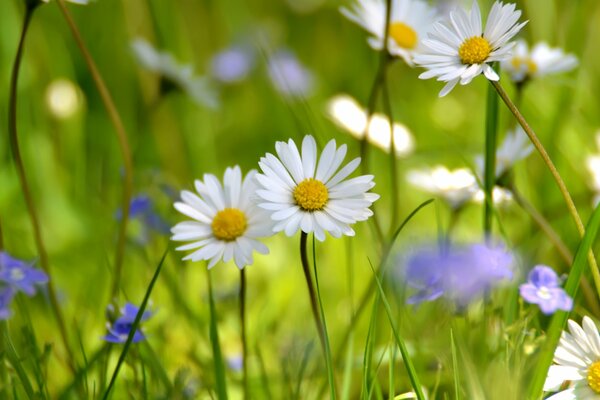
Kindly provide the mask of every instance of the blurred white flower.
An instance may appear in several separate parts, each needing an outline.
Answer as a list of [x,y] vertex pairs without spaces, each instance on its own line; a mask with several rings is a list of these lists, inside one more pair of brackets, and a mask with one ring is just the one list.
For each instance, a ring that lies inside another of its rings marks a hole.
[[314,76],[308,69],[303,66],[293,53],[285,50],[280,50],[269,57],[268,64],[268,71],[272,84],[279,93],[285,96],[294,97],[305,97],[309,95],[314,86]]
[[[355,138],[360,139],[364,136],[367,122],[367,114],[365,109],[361,107],[357,101],[349,95],[341,94],[330,99],[327,104],[327,114],[338,126],[352,134]],[[372,115],[368,132],[368,141],[380,148],[389,153],[391,148],[391,139],[389,122],[387,117],[381,114],[376,113]],[[414,140],[409,130],[405,125],[395,122],[393,125],[395,148],[397,156],[404,156],[410,154],[414,148]]]
[[523,40],[519,40],[513,50],[511,57],[502,62],[502,69],[508,73],[513,81],[518,82],[523,82],[530,79],[538,78],[546,75],[570,71],[578,65],[578,59],[573,54],[565,54],[561,48],[551,48],[547,43],[543,42],[538,43],[530,50],[527,43]]
[[600,336],[597,328],[591,318],[584,316],[581,326],[572,320],[568,321],[569,332],[563,330],[559,344],[554,353],[554,364],[549,368],[544,386],[544,391],[555,391],[560,389],[564,382],[569,381],[571,386],[545,399],[566,400],[589,399],[597,399],[600,395]]
[[[600,200],[600,157],[599,153],[594,155],[591,155],[586,158],[586,165],[589,172],[591,176],[591,180],[589,183],[590,188],[596,193],[592,204],[596,205]],[[600,148],[600,131],[596,135],[597,148]]]
[[478,190],[477,180],[471,171],[465,168],[450,170],[444,166],[439,165],[430,169],[418,170],[412,170],[407,173],[407,180],[415,186],[420,188],[429,193],[439,196],[447,202],[453,208],[458,208],[468,201],[472,199]]
[[[500,186],[495,186],[492,191],[492,197],[494,205],[500,205],[508,203],[513,200],[513,195],[511,191],[505,188],[499,187]],[[479,204],[483,204],[485,200],[485,194],[482,189],[478,189],[473,197],[473,201]]]
[[177,86],[192,98],[197,104],[206,106],[210,108],[214,108],[218,107],[218,96],[207,77],[194,75],[192,66],[188,64],[181,64],[176,61],[170,53],[158,51],[144,39],[138,38],[131,42],[131,48],[139,64],[146,69],[160,75]]
[[[496,162],[495,175],[498,180],[501,176],[506,172],[512,168],[517,162],[524,159],[531,154],[534,148],[526,134],[520,126],[518,126],[513,130],[507,132],[503,141],[500,146],[496,148]],[[483,179],[484,173],[484,157],[480,155],[475,160],[479,176]]]
[[210,71],[213,78],[223,83],[234,83],[239,82],[246,78],[254,66],[255,62],[255,56],[250,48],[239,46],[232,46],[221,51],[214,55],[210,62]]
[[[435,11],[423,0],[392,0],[389,30],[388,35],[388,50],[391,55],[401,57],[409,66],[414,66],[413,55],[420,50],[420,43],[432,25],[436,16]],[[373,36],[368,39],[370,46],[378,51],[382,49],[385,35],[386,15],[386,0],[357,0],[350,9],[343,6],[340,10],[343,15],[363,28]]]
[[454,10],[443,20],[435,23],[427,39],[423,40],[422,44],[427,52],[416,54],[413,61],[428,70],[418,77],[425,80],[436,77],[438,81],[448,82],[438,95],[442,97],[449,93],[457,83],[464,85],[468,84],[480,74],[484,74],[487,79],[493,81],[498,81],[499,77],[490,64],[495,61],[502,61],[508,58],[514,43],[509,42],[527,22],[517,23],[521,13],[513,4],[504,4],[498,1],[493,4],[487,19],[485,29],[482,26],[482,19],[479,7],[476,0],[474,0],[469,14],[461,7]]
[[80,110],[83,101],[81,92],[78,86],[70,80],[64,78],[60,78],[51,82],[46,89],[46,103],[51,113],[56,117],[60,119],[68,119]]
[[[65,1],[70,3],[82,5],[86,5],[90,3],[91,1],[95,1],[93,0],[65,0]],[[51,0],[41,0],[41,1],[46,3],[50,3]]]

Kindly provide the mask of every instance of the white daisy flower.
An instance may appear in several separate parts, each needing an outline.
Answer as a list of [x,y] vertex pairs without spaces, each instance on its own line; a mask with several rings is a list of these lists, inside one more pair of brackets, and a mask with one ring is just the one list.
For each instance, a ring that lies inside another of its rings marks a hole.
[[[422,0],[392,0],[389,30],[388,35],[388,50],[391,55],[401,57],[408,65],[413,66],[413,55],[421,49],[420,42],[430,28],[436,17],[435,10]],[[371,47],[377,50],[382,50],[385,35],[386,15],[386,0],[357,0],[351,9],[343,7],[340,10],[343,15],[360,26],[373,35],[368,41]]]
[[534,78],[538,78],[546,75],[570,71],[578,65],[578,60],[573,54],[565,54],[561,48],[552,48],[546,43],[543,42],[536,44],[530,51],[527,44],[524,40],[518,40],[511,56],[502,63],[502,67],[510,76],[513,81],[520,83]]
[[285,231],[286,235],[291,236],[300,229],[306,233],[314,232],[316,238],[322,242],[325,238],[325,232],[329,232],[334,238],[342,235],[353,236],[355,232],[350,225],[368,219],[373,213],[369,208],[379,195],[367,192],[374,186],[373,175],[367,175],[346,179],[360,164],[360,158],[356,158],[339,170],[347,151],[347,146],[343,145],[337,148],[335,140],[328,141],[319,159],[316,143],[313,137],[309,135],[303,138],[301,154],[293,140],[286,142],[277,142],[275,146],[278,158],[268,152],[260,161],[259,165],[263,173],[255,176],[262,188],[255,193],[263,200],[258,205],[269,211],[275,224],[273,228],[275,232]]
[[563,331],[559,345],[555,351],[554,358],[555,365],[550,367],[544,386],[544,391],[557,391],[566,380],[572,382],[571,386],[567,389],[547,398],[557,400],[596,399],[600,398],[600,337],[597,327],[591,319],[587,316],[583,318],[582,326],[571,320],[567,321],[570,333]]
[[468,201],[472,200],[478,191],[478,187],[476,178],[470,170],[466,168],[462,168],[451,170],[444,166],[439,165],[430,169],[420,170],[412,170],[407,173],[407,180],[413,185],[427,192],[440,197],[445,201],[453,208],[458,208]]
[[[507,132],[502,143],[496,150],[496,161],[495,174],[496,178],[500,178],[503,174],[509,170],[519,161],[524,159],[530,155],[534,149],[534,148],[526,134],[522,128],[518,125],[514,130]],[[484,177],[484,156],[478,156],[475,161],[478,168],[479,176]]]
[[483,31],[481,15],[477,2],[474,1],[469,16],[463,8],[458,8],[450,14],[445,20],[435,23],[427,38],[422,42],[425,52],[414,56],[415,62],[428,70],[418,77],[425,80],[437,76],[437,80],[447,82],[439,95],[444,96],[452,90],[459,81],[463,86],[471,82],[473,78],[483,73],[487,79],[494,81],[499,80],[499,76],[489,64],[495,61],[503,61],[509,57],[510,51],[514,44],[508,42],[527,22],[516,24],[522,12],[515,9],[515,4],[505,4],[496,1],[493,5],[488,17],[485,29]]
[[196,250],[182,259],[191,261],[210,260],[207,268],[212,268],[221,258],[225,263],[233,259],[238,268],[242,268],[253,263],[253,251],[263,254],[268,254],[268,248],[256,239],[272,235],[272,224],[267,214],[255,204],[253,197],[256,190],[255,170],[250,171],[243,181],[240,167],[226,168],[222,185],[214,175],[205,173],[203,181],[195,180],[195,188],[199,195],[185,190],[181,192],[182,202],[177,202],[173,205],[178,211],[194,220],[181,222],[171,229],[173,235],[171,239],[175,241],[194,241],[176,249],[181,251]]
[[207,77],[195,75],[192,66],[188,64],[181,64],[176,61],[170,53],[160,52],[144,39],[138,38],[131,42],[131,48],[139,64],[143,67],[152,72],[159,74],[182,90],[192,98],[197,104],[212,108],[218,107],[218,96]]

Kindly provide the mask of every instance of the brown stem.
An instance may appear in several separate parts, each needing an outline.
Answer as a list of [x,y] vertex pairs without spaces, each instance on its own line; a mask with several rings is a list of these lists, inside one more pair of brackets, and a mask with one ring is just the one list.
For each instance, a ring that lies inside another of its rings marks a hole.
[[[34,238],[39,257],[41,267],[50,278],[51,276],[49,261],[42,234],[38,215],[27,178],[18,140],[17,121],[17,87],[25,40],[31,20],[35,6],[28,6],[25,13],[23,26],[13,66],[10,87],[8,126],[11,149],[15,163],[17,173],[33,229]],[[48,293],[51,306],[56,318],[65,350],[67,352],[69,368],[74,372],[75,370],[74,357],[70,347],[66,327],[56,294],[53,279],[49,279],[48,286]]]
[[122,216],[119,229],[114,264],[115,271],[111,291],[111,299],[117,296],[120,285],[126,238],[126,232],[129,215],[129,208],[132,195],[133,177],[133,166],[130,147],[125,129],[123,123],[112,98],[101,75],[82,38],[80,33],[63,0],[56,0],[80,50],[103,102],[110,119],[115,129],[124,165],[124,184],[121,207],[122,211]]

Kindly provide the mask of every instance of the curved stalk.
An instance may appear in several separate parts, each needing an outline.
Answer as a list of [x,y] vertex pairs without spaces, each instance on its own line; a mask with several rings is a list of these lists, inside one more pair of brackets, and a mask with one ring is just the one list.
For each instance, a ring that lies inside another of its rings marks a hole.
[[18,140],[17,123],[17,87],[25,40],[34,10],[37,6],[37,2],[35,5],[28,5],[25,12],[24,21],[11,75],[9,103],[8,128],[11,148],[19,180],[22,190],[28,212],[31,220],[35,243],[37,249],[41,267],[50,278],[48,282],[48,294],[51,306],[59,327],[60,335],[68,357],[68,365],[71,370],[75,371],[74,357],[70,347],[66,327],[60,306],[57,298],[53,280],[51,274],[48,256],[42,234],[38,215],[27,178]]
[[123,160],[124,172],[124,184],[121,207],[122,211],[122,216],[119,229],[114,264],[115,271],[111,291],[111,299],[117,296],[120,285],[125,248],[127,224],[129,219],[129,208],[132,195],[133,177],[133,166],[130,147],[124,126],[113,100],[95,63],[83,41],[82,37],[63,0],[56,0],[80,50],[95,84],[111,121],[115,129]]

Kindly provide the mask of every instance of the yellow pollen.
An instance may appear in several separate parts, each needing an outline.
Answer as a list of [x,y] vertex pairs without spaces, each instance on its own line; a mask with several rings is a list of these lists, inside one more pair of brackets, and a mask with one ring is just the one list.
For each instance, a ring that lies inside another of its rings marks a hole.
[[216,214],[212,222],[211,227],[214,235],[217,239],[225,241],[232,241],[243,234],[246,230],[247,226],[246,218],[243,212],[235,208],[225,208]]
[[593,391],[600,394],[600,361],[596,361],[588,368],[587,377],[588,384]]
[[488,41],[484,38],[480,36],[473,36],[462,43],[458,51],[461,62],[468,65],[475,64],[480,64],[487,60],[492,48]]
[[536,63],[530,58],[526,57],[514,57],[511,61],[511,63],[515,69],[521,69],[525,66],[525,71],[527,75],[532,75],[536,73],[538,68]]
[[308,178],[299,183],[294,190],[293,194],[296,204],[306,211],[314,211],[323,209],[329,198],[327,187],[320,181],[312,178]]
[[395,22],[390,24],[389,31],[389,35],[397,44],[400,47],[408,49],[413,49],[416,47],[418,40],[417,34],[414,29],[407,25],[401,22]]

